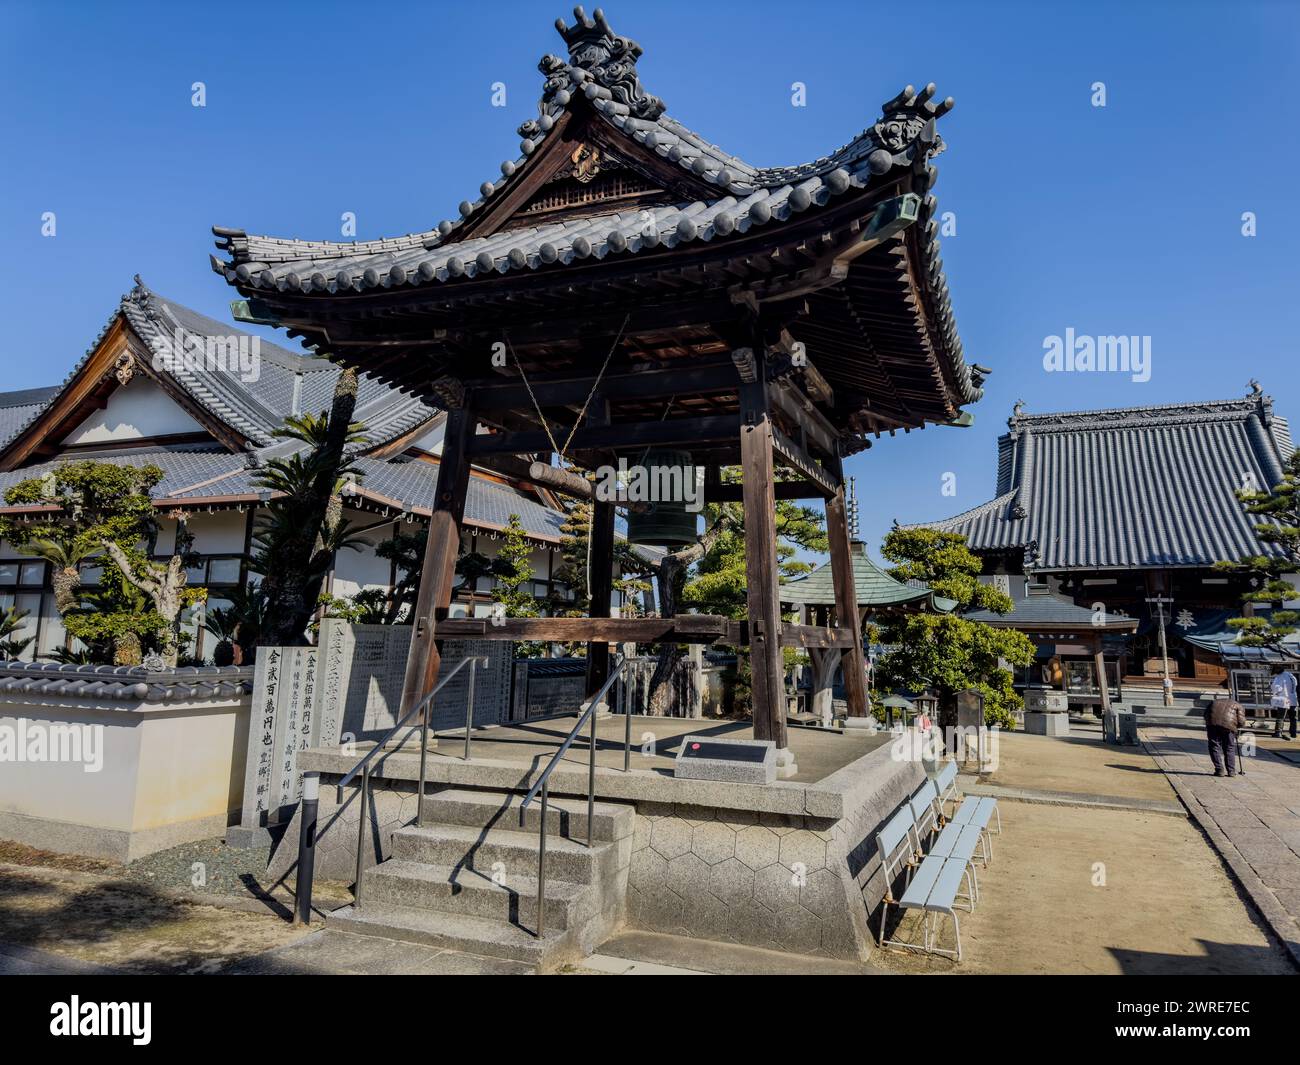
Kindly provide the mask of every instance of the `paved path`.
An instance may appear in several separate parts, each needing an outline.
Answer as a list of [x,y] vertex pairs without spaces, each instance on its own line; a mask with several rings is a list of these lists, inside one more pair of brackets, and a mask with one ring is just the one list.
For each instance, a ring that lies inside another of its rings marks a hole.
[[114,973],[113,969],[92,963],[69,958],[32,948],[0,942],[0,975],[105,975]]
[[526,963],[477,956],[456,951],[343,932],[335,929],[324,929],[241,962],[224,971],[231,975],[484,975],[530,974],[534,968]]
[[1293,959],[1300,965],[1300,766],[1258,747],[1255,756],[1245,760],[1245,775],[1215,778],[1203,730],[1159,726],[1141,728],[1140,737],[1194,818],[1210,838]]

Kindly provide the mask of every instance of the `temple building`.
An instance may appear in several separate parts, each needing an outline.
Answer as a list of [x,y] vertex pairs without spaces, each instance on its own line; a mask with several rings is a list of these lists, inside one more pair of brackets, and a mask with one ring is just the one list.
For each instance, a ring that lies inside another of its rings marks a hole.
[[[206,612],[229,604],[229,595],[250,579],[247,559],[255,522],[269,494],[256,480],[267,459],[302,446],[273,436],[287,415],[328,411],[339,368],[326,360],[293,352],[188,309],[152,291],[138,279],[62,385],[0,395],[0,491],[75,459],[162,468],[165,475],[153,493],[159,528],[154,557],[171,555],[178,520],[184,522],[202,561],[189,572],[189,584],[209,587],[209,602],[185,613],[195,659],[210,658],[216,641],[205,627]],[[446,418],[443,412],[370,376],[361,375],[356,415],[365,438],[352,456],[360,474],[346,488],[345,518],[361,533],[361,547],[339,551],[324,588],[342,600],[369,588],[391,593],[401,575],[392,562],[375,555],[375,547],[399,529],[412,531],[426,523],[432,508]],[[533,548],[533,593],[539,601],[571,594],[555,577],[565,512],[551,492],[492,469],[474,467],[468,480],[461,550],[494,557],[511,515],[517,515]],[[19,636],[36,638],[23,657],[44,657],[69,644],[53,602],[48,562],[18,553],[0,543],[0,608],[14,606],[29,612]],[[491,576],[457,583],[451,615],[485,614],[493,601]],[[183,355],[219,351],[221,366]],[[97,570],[90,564],[83,569],[83,585],[94,586]]]
[[1166,668],[1176,690],[1195,693],[1233,680],[1213,636],[1224,632],[1226,619],[1241,614],[1242,581],[1212,569],[1215,562],[1277,553],[1277,545],[1261,542],[1236,492],[1243,489],[1269,490],[1280,482],[1292,445],[1287,420],[1274,412],[1272,400],[1255,382],[1245,398],[1196,403],[1030,415],[1018,403],[999,442],[996,498],[961,514],[923,525],[961,534],[984,561],[984,577],[1012,595],[1017,610],[1004,618],[983,618],[1023,630],[1039,644],[1039,660],[1019,680],[1066,688],[1079,702],[1101,702],[1096,662],[1104,661],[1112,697],[1122,693],[1122,683],[1160,687]]

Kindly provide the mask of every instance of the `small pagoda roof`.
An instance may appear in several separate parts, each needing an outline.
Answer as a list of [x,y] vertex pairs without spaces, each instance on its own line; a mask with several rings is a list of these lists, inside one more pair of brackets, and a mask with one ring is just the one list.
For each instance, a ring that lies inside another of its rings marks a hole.
[[636,68],[641,46],[614,32],[599,9],[590,18],[578,7],[574,24],[556,23],[569,55],[542,57],[544,84],[537,116],[520,125],[520,152],[459,206],[459,215],[426,230],[380,240],[339,242],[252,235],[239,228],[213,227],[223,258],[211,257],[212,268],[248,300],[239,312],[249,320],[283,326],[323,355],[371,369],[399,387],[437,397],[441,381],[483,378],[475,358],[483,332],[511,330],[517,361],[528,373],[569,371],[587,364],[592,336],[614,335],[625,320],[630,362],[725,352],[739,345],[720,334],[755,301],[791,301],[790,342],[800,342],[837,393],[827,414],[845,437],[967,420],[960,408],[979,399],[985,370],[965,362],[940,256],[932,158],[945,148],[935,123],[953,107],[930,86],[904,89],[884,103],[880,119],[839,147],[814,160],[787,166],[754,167],[668,116],[663,101],[644,90]]
[[1253,381],[1251,394],[1242,399],[1046,414],[1026,414],[1018,403],[1008,423],[1010,431],[1000,438],[997,497],[954,517],[916,525],[962,534],[974,552],[1022,554],[1026,571],[1206,567],[1220,560],[1279,553],[1278,546],[1258,540],[1254,530],[1255,522],[1235,496],[1247,480],[1268,491],[1283,479],[1283,466],[1293,449],[1287,420],[1273,412],[1272,399]]
[[[897,608],[927,609],[939,612],[950,612],[957,605],[951,600],[936,596],[927,585],[900,582],[877,566],[868,556],[865,543],[853,540],[850,550],[858,606],[876,609]],[[816,606],[833,606],[836,601],[831,564],[825,563],[802,577],[781,582],[780,599],[782,603]]]

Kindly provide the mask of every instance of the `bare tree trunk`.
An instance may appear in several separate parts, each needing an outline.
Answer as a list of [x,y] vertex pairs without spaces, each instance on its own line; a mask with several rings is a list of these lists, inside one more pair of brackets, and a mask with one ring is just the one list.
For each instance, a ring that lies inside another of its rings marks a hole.
[[[703,557],[721,532],[722,523],[720,517],[704,534],[697,543],[666,555],[657,568],[656,579],[659,595],[659,617],[664,618],[675,617],[680,596],[684,586],[688,568]],[[675,710],[674,701],[675,684],[669,683],[677,673],[686,672],[684,655],[675,644],[665,643],[660,646],[656,667],[650,681],[647,711],[650,715],[667,716]],[[684,700],[689,706],[693,697]]]
[[[106,552],[121,572],[126,581],[150,599],[154,610],[167,623],[163,635],[163,658],[168,667],[175,668],[178,657],[175,623],[182,605],[182,595],[187,582],[187,575],[183,567],[183,560],[179,554],[173,554],[161,571],[137,572],[128,557],[116,543],[107,539],[102,541]],[[135,654],[139,652],[138,639]],[[123,653],[119,644],[118,654]]]

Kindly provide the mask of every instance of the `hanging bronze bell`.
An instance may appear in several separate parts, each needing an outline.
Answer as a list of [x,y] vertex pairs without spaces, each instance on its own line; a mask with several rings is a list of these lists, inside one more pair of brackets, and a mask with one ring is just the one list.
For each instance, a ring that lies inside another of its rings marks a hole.
[[[629,467],[625,490],[630,501],[644,503],[644,509],[630,511],[627,518],[627,538],[629,543],[651,546],[680,547],[695,543],[698,538],[699,504],[702,500],[697,479],[697,471],[689,452],[660,450],[649,450],[637,467]],[[696,509],[689,509],[688,505],[693,503]]]

